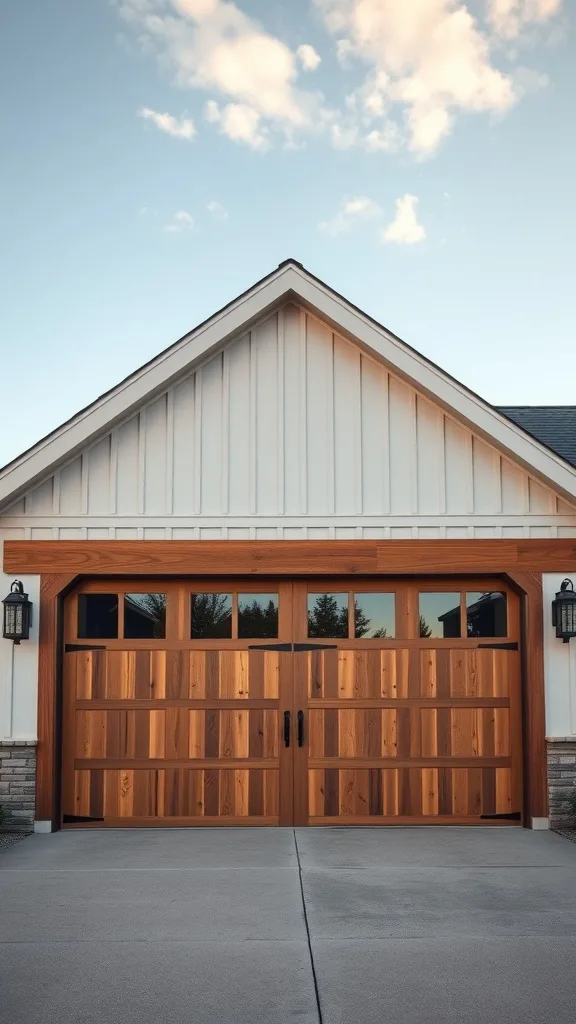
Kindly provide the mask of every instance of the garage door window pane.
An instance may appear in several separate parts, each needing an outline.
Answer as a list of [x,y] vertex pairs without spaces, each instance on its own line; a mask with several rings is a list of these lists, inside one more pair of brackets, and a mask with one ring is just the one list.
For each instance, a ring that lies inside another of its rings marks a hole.
[[354,611],[355,615],[355,637],[367,639],[374,638],[395,638],[395,595],[391,593],[361,593],[355,595]]
[[456,638],[461,636],[460,617],[460,594],[455,592],[443,592],[439,593],[419,593],[419,612],[420,618],[419,627],[419,636],[425,638]]
[[196,593],[191,595],[191,639],[230,639],[232,635],[232,594],[224,593]]
[[472,637],[503,637],[507,635],[507,607],[506,594],[501,592],[470,592],[466,594],[467,616],[467,636]]
[[111,594],[91,593],[78,595],[78,637],[84,639],[116,639],[118,635],[118,594]]
[[309,593],[308,598],[308,637],[313,638],[348,638],[348,593]]
[[124,637],[133,639],[140,638],[150,638],[161,639],[165,638],[166,612],[166,595],[162,593],[133,593],[124,595]]
[[278,595],[273,593],[264,594],[246,593],[238,595],[238,638],[278,638]]

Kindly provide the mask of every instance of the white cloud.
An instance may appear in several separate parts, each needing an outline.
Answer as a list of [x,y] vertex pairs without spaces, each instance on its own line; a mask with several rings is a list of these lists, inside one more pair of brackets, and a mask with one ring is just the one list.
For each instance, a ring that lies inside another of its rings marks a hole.
[[315,71],[321,62],[321,58],[314,48],[309,44],[302,44],[296,49],[296,54],[300,61],[304,70]]
[[533,24],[544,23],[559,13],[562,7],[563,0],[488,0],[488,18],[495,32],[506,39],[516,39],[525,27]]
[[384,241],[410,245],[423,241],[426,236],[425,228],[418,222],[416,209],[419,202],[417,197],[406,193],[404,196],[396,200],[396,215],[394,219],[382,233],[382,237]]
[[231,138],[263,149],[270,128],[286,131],[294,128],[311,129],[317,124],[316,114],[321,104],[319,95],[298,88],[297,81],[300,70],[312,71],[321,60],[312,46],[304,43],[294,52],[282,41],[266,31],[231,0],[120,0],[120,13],[140,32],[140,38],[154,45],[163,59],[173,67],[179,86],[210,91],[224,98],[225,105],[218,120],[223,131]]
[[334,237],[348,231],[358,223],[362,221],[368,221],[376,219],[382,215],[381,207],[376,202],[365,196],[358,196],[341,202],[340,207],[335,216],[331,220],[320,223],[319,228]]
[[206,209],[218,220],[222,222],[226,221],[228,218],[228,212],[224,206],[219,202],[215,200],[210,200],[206,205]]
[[365,148],[370,152],[392,152],[398,149],[401,142],[400,132],[397,124],[392,121],[388,121],[382,129],[373,129],[365,136],[364,141]]
[[512,79],[492,64],[489,39],[464,3],[459,0],[413,0],[409,3],[396,0],[315,0],[329,30],[347,39],[338,41],[338,52],[348,57],[352,54],[372,66],[360,95],[363,115],[376,121],[394,107],[403,113],[409,148],[419,155],[427,155],[434,151],[450,130],[457,112],[505,112],[516,100]]
[[179,233],[193,228],[194,224],[193,217],[185,210],[182,209],[175,212],[172,217],[170,222],[166,224],[164,230],[171,233]]
[[162,131],[172,136],[183,139],[190,140],[194,138],[196,134],[195,126],[193,121],[184,117],[178,118],[166,113],[157,112],[149,108],[141,108],[138,112],[138,116],[146,120],[150,120]]
[[[463,115],[483,113],[501,115],[510,110],[525,94],[517,58],[502,41],[515,39],[525,26],[543,24],[562,8],[562,0],[483,0],[409,0],[312,0],[334,40],[338,59],[350,70],[360,70],[363,79],[345,101],[329,105],[319,93],[299,83],[320,65],[320,55],[308,42],[293,49],[263,27],[231,0],[115,0],[124,19],[131,24],[139,43],[157,52],[164,65],[172,68],[178,86],[207,92],[213,116],[206,114],[228,138],[261,150],[268,148],[279,131],[288,145],[297,147],[304,133],[323,134],[337,148],[357,147],[383,153],[406,147],[420,159],[434,153]],[[173,119],[157,126],[186,138],[182,120]],[[539,89],[546,83],[543,76],[533,78]],[[500,58],[508,61],[505,70],[497,66]],[[171,118],[151,111],[150,116]]]
[[266,150],[269,144],[268,129],[261,125],[261,116],[258,111],[246,104],[228,104],[221,109],[215,101],[210,101],[206,104],[205,113],[206,118],[209,122],[219,124],[220,132],[233,141],[244,143],[256,150]]

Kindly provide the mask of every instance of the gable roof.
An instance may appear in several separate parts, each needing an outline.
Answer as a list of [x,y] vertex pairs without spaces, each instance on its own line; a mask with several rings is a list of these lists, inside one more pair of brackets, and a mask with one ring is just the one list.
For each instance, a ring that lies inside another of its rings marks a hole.
[[314,313],[369,354],[383,362],[395,373],[535,475],[571,500],[576,496],[576,468],[552,451],[501,411],[492,406],[305,269],[298,261],[289,258],[270,273],[184,336],[0,470],[0,506],[6,507],[79,452],[126,419],[140,406],[150,401],[283,303],[296,301]]
[[524,430],[555,452],[572,465],[576,466],[576,406],[507,406],[498,408],[501,413],[516,423]]

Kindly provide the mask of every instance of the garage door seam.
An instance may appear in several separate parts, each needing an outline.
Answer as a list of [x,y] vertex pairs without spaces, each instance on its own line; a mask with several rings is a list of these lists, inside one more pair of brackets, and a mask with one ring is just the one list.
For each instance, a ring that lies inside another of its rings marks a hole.
[[309,924],[304,893],[302,868],[296,832],[293,828],[293,834],[298,867],[298,871],[303,913],[305,925],[310,962],[315,994],[319,1024],[323,1024],[323,1019],[318,982],[315,965]]

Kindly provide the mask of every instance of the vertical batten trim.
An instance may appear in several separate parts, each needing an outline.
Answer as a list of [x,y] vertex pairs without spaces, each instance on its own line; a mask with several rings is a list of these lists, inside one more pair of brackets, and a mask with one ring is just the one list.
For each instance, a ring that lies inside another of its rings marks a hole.
[[89,474],[90,448],[81,454],[81,515],[88,515],[88,490]]
[[439,410],[441,436],[438,448],[438,509],[440,514],[445,514],[447,507],[446,478],[445,439],[445,415]]
[[222,354],[222,446],[221,487],[221,510],[223,515],[229,514],[230,496],[230,375],[229,349],[225,349]]
[[257,490],[258,484],[257,473],[257,364],[256,347],[254,343],[253,331],[250,331],[249,336],[249,507],[251,516],[256,513],[257,505]]
[[201,511],[202,495],[201,491],[202,469],[202,393],[201,380],[202,368],[198,368],[194,376],[194,437],[193,441],[194,455],[194,461],[193,472],[194,476],[193,499],[194,514],[198,515]]
[[444,512],[447,513],[448,501],[448,486],[447,463],[447,417],[442,413],[442,460],[443,472],[441,484],[441,488],[444,496]]
[[466,471],[465,482],[466,486],[465,503],[465,512],[473,515],[475,507],[474,498],[474,461],[473,436],[469,431],[465,430],[465,439],[464,443],[466,459]]
[[[52,500],[53,514],[57,516],[60,514],[60,502],[61,478],[60,471],[58,471],[53,475],[52,496]],[[25,500],[24,509],[26,513],[26,495]]]
[[523,505],[523,514],[528,514],[531,512],[530,503],[530,480],[531,478],[529,474],[523,471],[521,474],[521,490]]
[[358,348],[356,355],[357,359],[357,376],[355,384],[354,420],[355,442],[354,446],[355,452],[354,482],[355,486],[355,497],[354,506],[356,514],[362,514],[364,506],[363,497],[363,421],[362,376],[362,354]]
[[495,490],[496,488],[495,500],[496,514],[501,515],[503,511],[503,500],[502,477],[501,467],[502,465],[502,459],[499,453],[493,450],[493,457],[497,459],[497,469],[495,475]]
[[146,445],[146,438],[145,434],[146,428],[146,407],[140,409],[138,420],[138,510],[141,515],[145,514],[145,467]]
[[417,414],[416,393],[413,389],[409,389],[409,401],[410,435],[412,455],[410,462],[410,513],[416,515],[418,511],[418,445],[417,420]]
[[331,331],[330,340],[330,376],[327,389],[327,445],[328,449],[327,474],[327,505],[328,513],[333,515],[335,511],[336,463],[335,427],[335,335]]
[[391,376],[386,369],[385,376],[385,386],[384,384],[386,402],[385,431],[386,431],[383,469],[385,477],[385,484],[387,501],[384,511],[389,514],[391,512],[392,500],[391,460],[390,443],[391,433],[390,424],[391,420],[390,415],[390,384]]
[[285,339],[284,311],[282,307],[277,314],[277,443],[277,497],[276,506],[278,514],[284,514],[285,510],[285,428],[285,418],[284,407],[285,403],[284,358]]
[[300,442],[300,515],[306,515],[308,508],[307,483],[308,466],[307,453],[308,444],[307,405],[307,336],[308,318],[305,310],[299,307],[299,376]]
[[113,430],[110,435],[109,470],[109,511],[111,515],[115,515],[117,511],[117,475],[118,453],[118,438],[117,431]]
[[166,395],[166,473],[165,486],[166,490],[165,501],[165,513],[170,516],[173,512],[174,492],[174,389],[170,388]]

